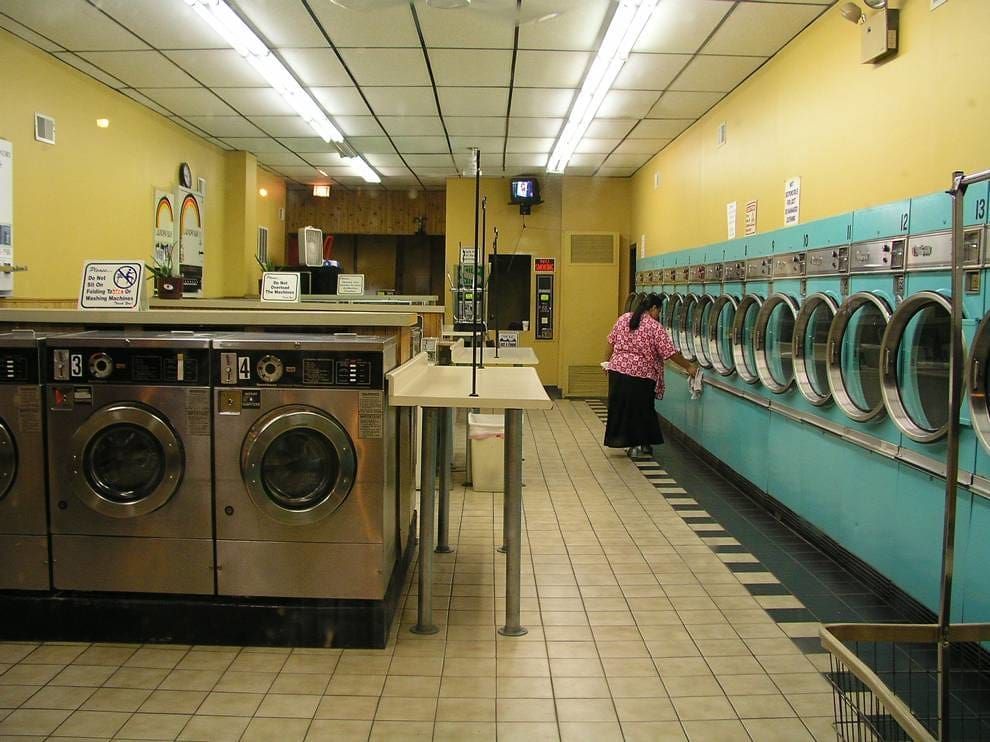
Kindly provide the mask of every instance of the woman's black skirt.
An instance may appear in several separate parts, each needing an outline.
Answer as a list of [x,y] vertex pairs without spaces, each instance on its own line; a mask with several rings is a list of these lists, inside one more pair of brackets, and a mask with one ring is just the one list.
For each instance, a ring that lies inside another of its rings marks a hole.
[[609,382],[608,414],[604,442],[606,447],[624,448],[647,445],[662,444],[664,440],[654,406],[656,384],[652,380],[609,371]]

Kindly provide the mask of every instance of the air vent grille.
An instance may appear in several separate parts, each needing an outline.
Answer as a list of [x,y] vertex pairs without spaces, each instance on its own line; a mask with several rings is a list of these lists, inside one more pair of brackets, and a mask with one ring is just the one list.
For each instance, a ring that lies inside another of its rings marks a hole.
[[608,393],[608,384],[607,377],[599,365],[590,366],[586,365],[570,365],[568,369],[568,380],[567,397],[606,397]]
[[575,234],[571,236],[570,249],[570,263],[575,264],[612,264],[614,260],[614,243],[612,234]]
[[258,229],[258,233],[257,256],[259,261],[263,262],[267,262],[268,256],[268,236],[269,236],[267,227],[259,226]]
[[55,144],[55,122],[53,118],[36,112],[35,117],[35,139],[41,142],[51,144]]

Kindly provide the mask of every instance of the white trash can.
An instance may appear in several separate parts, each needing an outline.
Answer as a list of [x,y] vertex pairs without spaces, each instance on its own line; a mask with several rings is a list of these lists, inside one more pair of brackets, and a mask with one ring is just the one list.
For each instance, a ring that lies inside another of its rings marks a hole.
[[474,491],[491,492],[503,492],[504,486],[504,418],[502,414],[484,414],[471,412],[468,418],[468,433],[471,449],[472,482]]

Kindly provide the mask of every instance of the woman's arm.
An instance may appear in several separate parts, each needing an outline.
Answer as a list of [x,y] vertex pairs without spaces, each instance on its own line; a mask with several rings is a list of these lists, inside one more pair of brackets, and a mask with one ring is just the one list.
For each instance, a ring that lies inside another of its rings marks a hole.
[[679,351],[674,355],[667,358],[676,365],[686,371],[690,375],[692,376],[699,370],[700,366],[698,363],[688,361]]

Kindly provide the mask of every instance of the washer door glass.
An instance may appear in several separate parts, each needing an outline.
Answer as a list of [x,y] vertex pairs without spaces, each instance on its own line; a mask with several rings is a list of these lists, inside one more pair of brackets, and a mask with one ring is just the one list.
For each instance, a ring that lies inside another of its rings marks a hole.
[[671,337],[672,342],[677,349],[681,350],[680,334],[678,330],[684,306],[684,299],[680,294],[676,294],[669,300],[669,313],[667,319],[666,326]]
[[836,303],[825,294],[815,294],[806,299],[797,319],[795,333],[795,376],[799,389],[807,400],[817,406],[827,403],[832,396],[828,381],[827,345],[829,330],[836,311]]
[[[946,298],[933,292],[922,292],[913,295],[900,305],[890,321],[884,343],[884,369],[883,390],[889,413],[897,426],[912,439],[921,442],[932,442],[946,435],[949,416],[948,406],[951,324],[951,304]],[[896,355],[891,369],[891,354]]]
[[322,410],[302,405],[290,405],[273,410],[256,421],[247,434],[242,449],[242,477],[252,502],[265,514],[276,521],[290,525],[304,525],[314,523],[328,516],[343,504],[354,483],[357,464],[354,446],[348,433],[335,418]]
[[863,421],[871,419],[883,411],[883,395],[880,363],[883,337],[890,315],[886,302],[872,293],[862,292],[849,297],[832,323],[829,338],[829,378],[836,401],[846,414],[854,420]]
[[733,355],[736,369],[741,379],[748,383],[756,383],[759,379],[754,338],[758,316],[763,304],[763,299],[756,295],[748,295],[742,300],[736,313],[733,328]]
[[16,478],[18,458],[14,438],[5,422],[0,419],[0,500],[8,494]]
[[732,328],[738,304],[737,300],[731,296],[724,295],[715,302],[712,310],[713,324],[709,333],[709,354],[714,368],[720,375],[729,375],[735,370],[732,348]]
[[84,455],[83,470],[90,485],[101,497],[112,502],[128,504],[140,501],[149,496],[161,483],[165,473],[165,452],[160,442],[147,429],[131,423],[112,424],[96,433],[91,439]]
[[756,336],[757,363],[760,379],[767,388],[776,393],[782,393],[789,388],[794,379],[793,350],[794,327],[797,308],[796,302],[787,295],[777,294],[770,297],[763,306],[758,317]]
[[712,361],[710,357],[709,345],[707,339],[710,333],[710,327],[713,317],[714,298],[710,295],[703,295],[699,300],[696,310],[696,316],[693,331],[693,342],[698,363],[706,368],[712,368]]
[[685,298],[677,333],[680,337],[680,344],[679,348],[683,356],[689,360],[694,360],[697,356],[695,345],[695,338],[693,330],[695,321],[698,311],[699,304],[697,296],[690,294]]

